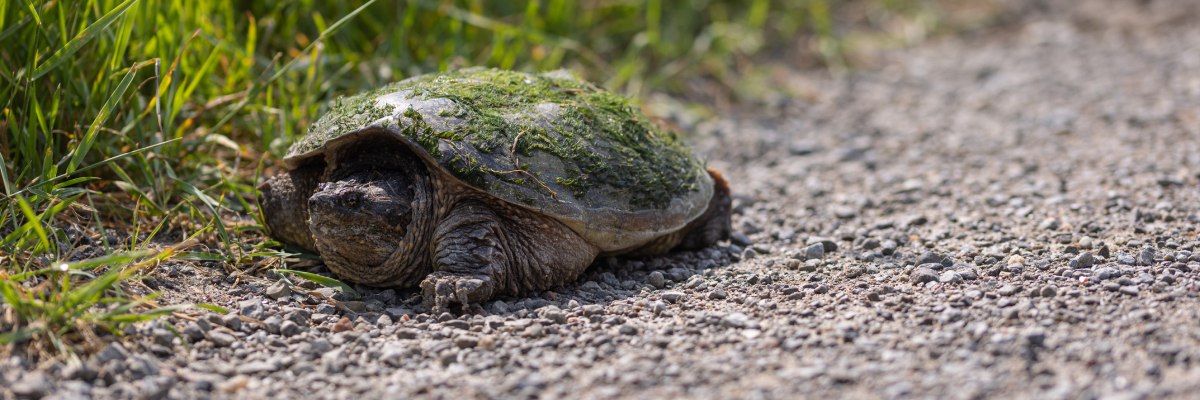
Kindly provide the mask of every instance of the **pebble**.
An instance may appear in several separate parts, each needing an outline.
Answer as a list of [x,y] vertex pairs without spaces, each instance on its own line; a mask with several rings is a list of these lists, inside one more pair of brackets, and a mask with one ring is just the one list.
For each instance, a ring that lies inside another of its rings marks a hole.
[[708,298],[717,300],[726,299],[727,295],[725,291],[720,289],[715,289],[709,293]]
[[1155,248],[1151,247],[1145,247],[1138,253],[1137,257],[1137,261],[1138,265],[1148,266],[1153,265],[1157,256],[1157,252]]
[[13,394],[23,398],[42,398],[49,394],[53,389],[52,383],[42,372],[32,372],[26,374],[23,378],[14,384],[9,389]]
[[223,315],[220,319],[222,325],[232,330],[237,331],[241,329],[242,323],[240,316],[238,314],[230,313]]
[[475,348],[479,344],[479,340],[477,337],[469,335],[463,335],[455,338],[454,343],[456,347],[464,349],[471,348]]
[[336,322],[333,327],[333,332],[338,333],[353,330],[354,325],[348,317],[344,316]]
[[278,300],[282,298],[290,296],[292,292],[291,288],[283,281],[277,281],[271,285],[264,291],[264,295],[274,300]]
[[290,320],[286,320],[282,322],[279,328],[279,333],[284,336],[289,337],[296,336],[304,332],[304,328],[303,327]]
[[730,241],[734,244],[743,247],[747,247],[753,243],[744,233],[740,232],[733,232],[730,236]]
[[1095,258],[1093,254],[1089,252],[1083,252],[1077,256],[1070,261],[1069,266],[1072,268],[1091,268],[1095,262]]
[[660,294],[660,297],[664,300],[671,303],[676,303],[687,296],[683,292],[673,291],[667,291]]
[[652,271],[648,276],[647,280],[649,284],[656,288],[661,289],[666,286],[666,280],[664,274],[660,271]]
[[250,362],[236,365],[235,372],[241,375],[251,375],[276,371],[278,368],[272,363],[264,361],[252,361]]
[[258,320],[263,319],[264,309],[261,300],[256,298],[243,301],[239,303],[239,314],[245,316]]
[[1127,286],[1121,286],[1119,289],[1120,292],[1128,295],[1137,296],[1140,291],[1138,287],[1133,285]]
[[1102,281],[1119,277],[1121,274],[1119,270],[1113,267],[1105,266],[1096,269],[1093,273],[1093,278],[1098,281]]
[[815,243],[807,246],[805,250],[805,255],[806,259],[810,260],[823,258],[825,255],[825,248],[823,244],[819,243]]
[[999,289],[997,293],[1002,296],[1011,296],[1015,294],[1020,290],[1019,287],[1009,284],[1003,286]]
[[750,325],[750,318],[746,314],[739,312],[734,312],[724,316],[721,321],[723,326],[734,328],[742,328],[746,327]]
[[217,347],[228,347],[235,343],[236,339],[234,335],[222,329],[215,329],[210,331],[206,334],[207,338]]
[[538,315],[542,318],[546,319],[558,324],[562,324],[567,322],[567,314],[562,310],[555,306],[547,306],[538,310]]
[[962,283],[963,279],[959,273],[955,271],[944,271],[939,278],[939,282],[946,284],[953,284]]
[[824,253],[831,253],[837,251],[838,246],[836,241],[831,238],[818,236],[814,236],[807,239],[806,244],[808,246],[815,244],[821,244]]
[[913,269],[910,275],[910,280],[918,284],[923,284],[929,282],[937,281],[939,278],[937,274],[933,269],[925,267],[918,267]]

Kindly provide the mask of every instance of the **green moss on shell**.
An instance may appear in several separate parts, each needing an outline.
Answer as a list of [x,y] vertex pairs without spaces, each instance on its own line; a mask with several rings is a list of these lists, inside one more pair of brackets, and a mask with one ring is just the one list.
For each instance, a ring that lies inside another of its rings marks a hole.
[[[397,111],[377,102],[380,96],[404,92],[407,98],[420,100],[449,99],[453,106],[435,109],[407,109],[400,113],[402,133],[425,149],[455,176],[484,190],[499,191],[505,188],[488,182],[500,181],[555,198],[563,197],[562,190],[591,207],[665,208],[672,199],[695,190],[704,167],[673,133],[661,131],[623,97],[570,77],[538,75],[491,69],[474,69],[416,77],[358,96],[338,100],[329,114],[314,124],[309,134],[292,148],[291,156],[311,152],[327,141],[379,121]],[[504,197],[532,205],[528,193],[509,193]],[[555,166],[537,164],[547,154],[562,162]],[[452,149],[447,155],[439,149],[439,143]],[[613,201],[626,204],[602,204]]]

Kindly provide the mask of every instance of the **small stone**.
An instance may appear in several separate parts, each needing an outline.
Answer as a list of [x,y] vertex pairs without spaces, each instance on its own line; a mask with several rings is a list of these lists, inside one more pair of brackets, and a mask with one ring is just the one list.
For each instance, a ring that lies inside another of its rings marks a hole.
[[235,336],[225,330],[219,329],[215,329],[208,332],[206,336],[216,347],[227,347],[232,345],[236,340]]
[[916,261],[916,265],[934,264],[938,264],[940,265],[945,257],[935,252],[927,251],[920,256]]
[[348,317],[344,316],[334,324],[333,328],[333,332],[338,333],[353,330],[353,323]]
[[1102,281],[1119,277],[1121,275],[1119,270],[1113,267],[1109,266],[1105,266],[1097,269],[1093,272],[1093,278],[1098,281]]
[[946,284],[955,284],[963,282],[963,278],[955,271],[945,271],[939,278],[939,282]]
[[898,243],[893,240],[886,240],[882,243],[881,252],[883,255],[888,256],[894,254],[898,247]]
[[267,373],[275,371],[278,369],[274,364],[264,361],[252,361],[247,363],[239,364],[235,369],[236,372],[241,375],[250,375],[262,373]]
[[730,242],[738,246],[747,247],[753,243],[744,233],[740,232],[733,232],[730,236]]
[[274,334],[278,334],[280,331],[282,320],[278,315],[273,315],[263,320],[263,325],[268,332]]
[[1122,286],[1118,289],[1122,293],[1133,296],[1137,296],[1140,291],[1138,287],[1133,285],[1127,286]]
[[618,333],[625,335],[634,335],[638,332],[637,328],[627,324],[623,324],[618,327]]
[[32,372],[27,374],[20,380],[14,384],[9,388],[16,396],[23,398],[43,398],[53,390],[53,386],[50,380],[41,372]]
[[806,245],[821,244],[823,248],[824,253],[831,253],[837,251],[838,246],[836,240],[835,242],[832,238],[816,236],[812,236],[806,241]]
[[912,271],[910,275],[910,279],[914,282],[918,284],[923,284],[929,282],[938,281],[938,276],[935,271],[929,268],[925,267],[917,267]]
[[739,312],[735,312],[729,314],[722,318],[722,324],[727,327],[736,328],[742,328],[748,326],[750,322],[750,318],[746,314]]
[[246,300],[239,303],[239,314],[245,316],[258,320],[262,319],[264,312],[262,301],[256,298],[254,299]]
[[819,243],[814,243],[807,246],[805,250],[805,255],[806,259],[810,260],[823,258],[825,254],[825,248],[823,244]]
[[294,322],[290,320],[286,320],[282,322],[279,328],[279,334],[288,337],[292,337],[303,333],[304,328]]
[[552,321],[555,323],[562,324],[567,322],[567,317],[565,312],[560,309],[556,306],[548,306],[542,308],[538,310],[538,315],[542,318]]
[[1057,289],[1053,286],[1048,285],[1040,288],[1039,294],[1043,297],[1055,297],[1057,294]]
[[225,315],[220,318],[221,324],[225,326],[234,331],[240,330],[242,323],[239,315],[231,313]]
[[539,338],[543,336],[544,332],[544,327],[539,323],[535,323],[530,325],[523,331],[522,335],[526,337],[533,338]]
[[464,335],[458,337],[454,339],[454,343],[456,347],[464,349],[470,348],[474,348],[479,344],[479,339],[473,336],[468,335]]
[[128,357],[128,352],[120,343],[114,342],[108,345],[101,352],[96,355],[96,361],[100,364],[105,364],[112,360],[123,361]]
[[978,279],[978,275],[977,271],[973,268],[967,268],[954,271],[964,280],[969,280],[973,281]]
[[1146,266],[1153,265],[1157,256],[1157,252],[1155,248],[1151,247],[1145,247],[1138,253],[1137,260],[1138,264]]
[[1132,255],[1124,253],[1118,253],[1116,257],[1117,264],[1126,265],[1135,265],[1137,262],[1136,258]]
[[998,294],[1002,296],[1011,296],[1017,293],[1020,289],[1016,286],[1009,284],[1011,285],[1005,285],[998,290]]
[[727,295],[725,291],[720,289],[716,289],[709,293],[708,297],[710,298],[708,299],[714,299],[719,300],[728,298],[727,297]]
[[930,269],[935,271],[939,271],[945,268],[944,264],[939,263],[935,262],[933,263],[928,263],[918,264],[918,267],[921,267]]
[[281,281],[277,281],[271,285],[264,291],[264,295],[274,300],[278,300],[282,298],[290,296],[292,293],[291,287],[287,286],[285,282]]
[[1070,266],[1073,268],[1090,268],[1094,265],[1095,261],[1094,255],[1090,252],[1083,252],[1070,261]]
[[660,297],[664,300],[671,303],[677,303],[686,296],[684,293],[676,291],[667,291],[660,294]]
[[648,283],[656,288],[660,289],[666,286],[666,281],[664,276],[661,271],[652,271],[648,277]]

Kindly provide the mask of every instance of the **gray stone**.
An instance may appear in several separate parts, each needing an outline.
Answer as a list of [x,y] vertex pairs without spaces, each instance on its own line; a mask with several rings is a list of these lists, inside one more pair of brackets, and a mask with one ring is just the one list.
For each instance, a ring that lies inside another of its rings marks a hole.
[[232,345],[236,341],[236,337],[232,334],[224,330],[219,329],[215,329],[208,332],[206,336],[216,347],[227,347]]
[[916,267],[910,274],[910,280],[918,284],[924,284],[922,283],[937,281],[939,277],[933,269],[925,267]]
[[664,300],[671,303],[676,303],[687,296],[683,292],[673,291],[667,291],[660,294],[660,297]]
[[261,300],[257,298],[246,300],[239,303],[239,314],[245,316],[258,320],[262,319],[264,314],[264,307]]
[[1070,268],[1091,268],[1095,262],[1095,258],[1091,252],[1084,252],[1073,258],[1070,262]]
[[1116,268],[1109,266],[1104,266],[1094,270],[1092,275],[1095,280],[1099,281],[1103,281],[1116,278],[1121,276],[1120,271]]
[[264,295],[274,300],[278,300],[282,298],[290,296],[292,292],[291,288],[283,281],[277,281],[271,285],[264,291]]
[[939,278],[939,281],[944,284],[953,284],[962,283],[963,279],[958,272],[954,271],[944,271]]
[[1138,253],[1137,258],[1137,264],[1147,266],[1153,265],[1157,256],[1157,250],[1152,247],[1145,247]]
[[664,276],[661,271],[652,271],[648,276],[648,283],[656,288],[660,289],[666,286],[666,281]]
[[825,254],[825,248],[823,244],[819,243],[815,243],[807,246],[805,250],[805,255],[806,259],[810,260],[823,258]]

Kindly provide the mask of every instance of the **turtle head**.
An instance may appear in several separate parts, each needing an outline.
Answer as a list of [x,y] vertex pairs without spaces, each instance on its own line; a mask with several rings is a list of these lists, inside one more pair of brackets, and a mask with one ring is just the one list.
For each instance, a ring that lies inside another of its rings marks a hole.
[[353,281],[365,283],[385,283],[391,279],[388,262],[403,243],[412,227],[414,202],[414,186],[402,174],[386,170],[359,172],[335,181],[321,183],[308,201],[309,211],[309,227],[319,251],[331,269],[340,276]]

